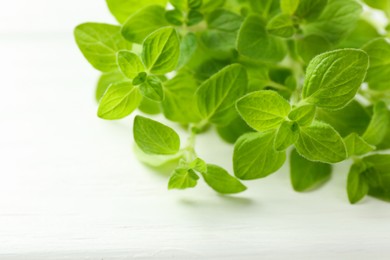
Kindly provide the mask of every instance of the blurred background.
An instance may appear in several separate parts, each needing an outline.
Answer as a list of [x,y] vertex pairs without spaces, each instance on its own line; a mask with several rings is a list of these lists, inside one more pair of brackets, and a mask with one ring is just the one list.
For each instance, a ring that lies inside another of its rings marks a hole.
[[[2,3],[0,12],[0,259],[158,259],[225,258],[256,259],[260,256],[270,259],[296,256],[302,259],[338,257],[361,259],[370,258],[384,259],[390,255],[388,244],[390,225],[390,207],[386,203],[369,198],[359,206],[350,206],[345,191],[347,164],[337,165],[333,179],[323,188],[313,193],[299,194],[291,190],[286,167],[264,180],[247,183],[250,189],[242,195],[234,197],[224,197],[217,195],[202,184],[196,190],[167,192],[167,175],[159,174],[138,162],[132,153],[131,117],[115,123],[97,119],[94,89],[99,74],[84,59],[73,40],[73,29],[77,24],[89,21],[115,23],[108,10],[104,0],[70,0],[64,1],[42,0],[15,0]],[[222,142],[211,133],[199,138],[199,153],[230,170],[232,147]]]

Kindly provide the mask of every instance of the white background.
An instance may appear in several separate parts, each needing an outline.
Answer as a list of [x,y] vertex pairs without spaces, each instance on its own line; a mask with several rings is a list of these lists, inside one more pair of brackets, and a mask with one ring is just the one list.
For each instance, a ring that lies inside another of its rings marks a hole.
[[[2,2],[0,11],[0,259],[206,259],[330,259],[390,259],[390,204],[370,198],[354,206],[349,205],[345,190],[345,181],[349,162],[336,166],[332,180],[318,191],[302,194],[295,193],[290,186],[287,166],[267,179],[247,183],[248,191],[236,196],[219,196],[201,182],[198,188],[186,191],[166,191],[168,174],[156,172],[138,162],[132,153],[132,117],[116,123],[97,119],[94,87],[98,74],[84,59],[75,45],[72,34],[73,27],[85,21],[114,22],[102,0],[15,0]],[[231,171],[232,146],[222,143],[214,133],[199,137],[198,153],[212,163],[217,163]]]

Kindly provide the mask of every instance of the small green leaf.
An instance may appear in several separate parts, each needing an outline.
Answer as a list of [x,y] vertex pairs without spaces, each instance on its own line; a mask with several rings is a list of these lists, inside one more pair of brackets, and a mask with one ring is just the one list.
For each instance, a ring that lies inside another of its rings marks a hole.
[[291,151],[290,160],[290,177],[292,185],[295,191],[302,192],[314,189],[330,179],[332,170],[332,166],[329,164],[317,162],[310,161],[299,155],[299,153],[295,149]]
[[370,121],[370,116],[363,106],[357,101],[354,100],[342,109],[334,111],[327,110],[321,109],[317,109],[316,117],[318,121],[322,121],[331,125],[338,132],[344,137],[354,132],[360,135],[363,135]]
[[295,29],[290,15],[286,14],[279,14],[271,19],[268,23],[266,28],[268,32],[274,35],[281,37],[288,38],[293,36],[295,32]]
[[165,17],[168,22],[173,25],[177,26],[181,26],[183,23],[184,18],[182,12],[176,9],[172,10],[170,10],[165,13]]
[[317,18],[319,16],[326,6],[328,2],[328,0],[300,0],[300,2],[295,14],[298,17],[307,20],[313,20]]
[[159,5],[163,7],[167,4],[167,0],[141,0],[143,1],[135,0],[106,0],[108,7],[110,11],[118,21],[118,22],[123,23],[128,19],[128,17],[144,7],[151,5]]
[[301,0],[281,0],[280,3],[280,7],[283,13],[291,15],[294,14],[299,5],[300,1]]
[[186,22],[187,26],[192,26],[197,24],[201,22],[204,18],[203,14],[197,10],[190,10],[189,14],[188,12],[187,20]]
[[143,44],[142,59],[147,69],[152,73],[159,75],[165,74],[175,69],[179,58],[180,44],[179,39],[177,33],[175,29],[170,27],[166,27],[156,31],[150,35],[146,38]]
[[127,79],[125,77],[121,72],[117,71],[112,71],[103,74],[100,76],[96,87],[95,94],[96,101],[98,101],[99,102],[103,95],[111,84],[121,82]]
[[[312,34],[321,36],[327,39],[330,43],[335,43],[339,42],[345,38],[355,27],[362,11],[362,7],[357,1],[353,0],[328,0],[328,4],[317,19],[307,24],[302,26],[305,35],[310,35]],[[313,0],[308,0],[305,2],[310,2]]]
[[193,170],[184,168],[177,168],[179,169],[175,169],[169,180],[168,187],[169,190],[174,189],[181,189],[192,188],[196,186],[198,181],[199,177]]
[[274,145],[276,151],[283,151],[287,149],[289,147],[296,142],[299,136],[299,125],[295,122],[288,121],[284,121],[280,126],[277,131],[276,134]]
[[239,30],[243,20],[243,18],[235,13],[222,9],[217,9],[212,12],[206,17],[206,21],[208,26],[208,30],[202,32],[201,37],[202,43],[209,49],[215,52],[230,51],[235,48],[237,38],[238,30]]
[[173,78],[164,83],[164,94],[165,96],[162,102],[163,113],[167,119],[184,124],[198,122],[202,119],[197,108],[197,100],[195,94],[195,92],[198,86],[196,81],[192,75],[185,73],[179,73]]
[[198,172],[202,173],[206,173],[207,171],[207,165],[205,161],[200,158],[197,158],[189,164],[189,168],[190,168]]
[[349,158],[351,156],[360,156],[375,150],[375,146],[373,146],[368,143],[361,137],[358,134],[354,133],[349,134],[344,140],[347,150]]
[[277,128],[285,120],[291,109],[289,102],[282,97],[277,93],[273,91],[267,90],[262,90],[254,92],[248,94],[237,101],[236,106],[237,110],[241,116],[247,123],[250,126],[254,129],[258,131],[265,131]]
[[376,145],[380,144],[386,135],[387,131],[388,130],[390,126],[390,122],[389,120],[387,107],[385,103],[383,102],[379,102],[374,105],[374,112],[370,122],[367,128],[362,137],[366,141],[370,144],[375,145]]
[[342,49],[321,54],[312,59],[307,68],[306,73],[306,77],[303,89],[303,97],[307,103],[313,104],[319,107],[334,110],[340,109],[347,105],[354,97],[363,81],[368,67],[368,57],[365,52],[357,49]]
[[247,89],[247,74],[244,68],[238,64],[233,64],[223,69],[204,82],[198,89],[196,93],[197,97],[197,102],[200,113],[204,119],[208,120],[212,123],[220,125],[225,125],[235,118],[236,113],[234,106],[236,100],[246,93]]
[[327,163],[336,163],[345,160],[347,157],[347,153],[345,145],[341,136],[329,125],[315,120],[311,126],[305,127],[300,128],[300,134],[295,146],[299,154],[311,161],[315,161]]
[[366,166],[362,163],[356,163],[351,166],[351,167],[349,171],[347,183],[347,191],[349,200],[351,204],[355,204],[356,203],[365,197],[368,193],[369,188],[367,183],[365,182],[363,173],[366,169]]
[[142,72],[140,73],[133,79],[132,84],[135,86],[141,85],[142,83],[146,82],[148,77],[147,74],[148,73]]
[[98,116],[101,118],[111,120],[120,119],[125,117],[129,115],[137,108],[141,101],[141,96],[137,88],[136,88],[129,82],[120,82],[111,84],[101,99],[99,105],[98,112]]
[[119,51],[117,54],[117,62],[119,67],[121,71],[126,77],[130,79],[134,79],[138,74],[144,71],[145,71],[144,64],[143,66],[142,62],[139,57],[135,53],[128,51]]
[[159,78],[155,76],[148,76],[145,82],[140,85],[139,86],[140,93],[145,97],[158,102],[163,100],[164,98],[164,93],[162,84]]
[[278,152],[274,150],[274,141],[275,135],[274,131],[267,131],[269,132],[255,133],[249,133],[240,137],[237,141],[234,148],[233,161],[234,173],[237,178],[244,180],[251,180],[265,177],[276,171],[284,164],[286,157],[285,152]]
[[[380,37],[380,35],[378,32],[376,27],[370,22],[363,18],[362,18],[358,20],[354,30],[349,34],[348,35],[339,45],[340,48],[360,48],[374,39]],[[370,64],[371,66],[371,62],[370,60]]]
[[316,115],[316,107],[313,105],[303,105],[305,106],[300,106],[293,109],[288,115],[289,119],[296,122],[301,126],[305,126],[310,125],[313,121]]
[[93,67],[101,71],[106,72],[112,71],[117,69],[116,57],[116,53],[121,50],[131,49],[132,45],[123,38],[120,33],[120,27],[112,25],[100,23],[84,23],[76,27],[74,31],[74,36],[77,44],[84,56]]
[[198,46],[197,39],[196,35],[193,33],[189,33],[183,37],[180,44],[180,54],[177,66],[176,70],[177,69],[179,69],[183,67],[192,57],[196,50]]
[[369,195],[383,200],[390,201],[390,154],[376,154],[363,158],[363,161],[367,168],[364,172],[364,179],[369,187]]
[[180,140],[178,134],[172,129],[156,121],[137,115],[134,120],[133,132],[135,141],[142,151],[149,154],[160,154],[164,155],[175,154],[179,152],[180,146]]
[[241,182],[232,176],[224,169],[216,165],[208,164],[207,167],[207,172],[203,172],[201,173],[206,183],[213,189],[219,193],[224,194],[231,194],[243,192],[247,189]]
[[281,61],[284,57],[286,53],[286,49],[284,43],[281,39],[268,34],[265,27],[265,23],[261,17],[256,15],[251,15],[246,18],[241,27],[238,38],[237,45],[237,49],[240,54],[246,57],[256,60],[267,62],[276,62]]
[[381,38],[372,41],[363,47],[363,50],[366,51],[369,56],[370,60],[370,65],[369,69],[367,73],[366,81],[368,82],[370,88],[376,90],[390,90],[389,78],[390,72],[390,44],[385,38]]
[[309,35],[302,38],[297,39],[296,44],[298,53],[305,63],[309,63],[314,57],[320,54],[330,50],[332,47],[331,43],[323,37],[316,35]]
[[124,38],[131,42],[141,44],[148,35],[162,27],[169,25],[165,18],[165,11],[164,7],[157,5],[150,5],[138,11],[131,16],[129,18],[122,26],[122,34]]

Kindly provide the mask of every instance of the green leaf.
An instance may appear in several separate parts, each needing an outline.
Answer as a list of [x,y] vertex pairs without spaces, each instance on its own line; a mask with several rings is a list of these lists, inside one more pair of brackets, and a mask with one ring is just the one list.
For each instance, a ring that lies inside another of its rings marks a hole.
[[390,201],[390,154],[376,154],[363,158],[363,162],[364,162],[367,168],[364,172],[364,179],[369,187],[369,195],[383,200]]
[[249,58],[256,60],[260,60],[266,62],[276,62],[281,61],[284,57],[286,53],[286,49],[284,43],[281,39],[268,34],[265,27],[265,23],[261,17],[255,15],[251,15],[246,18],[241,27],[238,38],[237,45],[237,49],[240,54]]
[[315,120],[311,126],[305,127],[300,128],[300,134],[295,146],[299,154],[311,161],[315,161],[327,163],[335,163],[343,161],[347,158],[347,153],[345,145],[341,136],[329,125]]
[[134,124],[133,129],[134,139],[137,144],[142,151],[148,154],[157,154],[166,155],[175,154],[179,152],[180,146],[180,140],[178,134],[174,130],[169,127],[162,124],[156,121],[137,115],[134,120]]
[[203,172],[201,173],[206,183],[213,189],[217,192],[223,194],[231,194],[243,192],[247,189],[241,182],[232,176],[224,169],[216,165],[208,164],[207,167],[207,172]]
[[340,48],[361,48],[361,47],[369,42],[373,39],[380,37],[380,35],[374,25],[373,25],[369,22],[363,19],[359,19],[354,29],[339,45]]
[[280,3],[280,7],[283,13],[291,15],[294,14],[299,5],[300,1],[301,0],[281,0]]
[[182,26],[184,20],[183,13],[180,11],[176,9],[172,10],[166,11],[165,16],[166,20],[171,24],[177,26]]
[[294,148],[290,155],[290,177],[292,185],[295,191],[302,192],[314,189],[330,179],[332,170],[332,166],[329,164],[317,162],[310,161],[299,155],[299,154]]
[[135,13],[140,9],[149,5],[159,5],[163,7],[167,4],[167,0],[141,0],[143,1],[135,0],[106,0],[108,7],[110,11],[118,21],[119,23],[123,23],[127,20],[129,16]]
[[169,190],[174,189],[181,189],[192,188],[196,186],[198,181],[199,177],[192,169],[180,168],[176,169],[175,169],[169,180],[168,187]]
[[313,20],[317,18],[322,12],[326,6],[328,2],[328,0],[300,0],[300,2],[295,14],[298,17],[307,20]]
[[208,30],[204,31],[201,35],[202,42],[208,49],[219,52],[224,51],[229,51],[235,48],[238,31],[239,30],[243,20],[242,17],[232,12],[222,9],[217,9],[211,13],[206,17],[206,21],[208,26]]
[[349,134],[344,140],[347,150],[349,158],[351,156],[360,156],[375,150],[375,146],[373,146],[368,143],[361,137],[358,134],[354,133]]
[[200,158],[197,158],[189,164],[189,168],[190,168],[198,172],[203,173],[207,173],[207,165],[205,161]]
[[192,57],[196,50],[198,46],[197,39],[196,35],[193,33],[189,33],[183,37],[180,44],[180,54],[177,66],[177,70],[183,67]]
[[244,68],[238,64],[235,64],[228,66],[212,76],[201,85],[196,92],[198,108],[202,117],[212,123],[220,125],[225,125],[235,118],[236,113],[234,106],[236,100],[246,93],[248,81],[247,78],[247,74]]
[[356,163],[351,166],[351,167],[349,171],[347,183],[347,191],[349,200],[351,204],[355,204],[356,203],[362,199],[367,195],[369,188],[367,183],[365,182],[363,173],[366,169],[365,165],[361,163]]
[[[385,150],[386,149],[390,149],[390,128],[389,126],[386,132],[386,134],[383,139],[381,143],[377,145],[377,149]],[[390,122],[390,111],[388,111],[388,118],[388,122]]]
[[316,115],[318,120],[332,125],[342,136],[346,136],[354,132],[361,136],[365,131],[370,121],[370,116],[361,104],[354,100],[341,110],[332,111],[320,109],[317,109],[317,113]]
[[141,96],[139,93],[138,89],[133,86],[130,82],[120,82],[111,84],[101,99],[99,105],[98,112],[98,116],[101,118],[111,120],[120,119],[125,117],[129,115],[137,108],[141,101]]
[[119,51],[117,54],[117,62],[119,67],[121,71],[126,77],[130,79],[134,79],[138,74],[144,71],[145,71],[144,64],[143,66],[142,62],[139,57],[135,53],[128,51]]
[[197,108],[197,100],[195,94],[195,92],[198,86],[196,81],[192,75],[185,73],[180,73],[164,84],[164,91],[165,97],[162,103],[163,112],[166,118],[172,121],[178,122],[183,124],[199,122],[202,119]]
[[294,35],[295,31],[294,25],[290,15],[286,14],[279,14],[271,19],[268,23],[266,27],[268,32],[274,35],[286,38],[292,37]]
[[186,22],[187,26],[193,26],[201,22],[204,18],[203,14],[197,10],[190,10],[190,11],[187,16],[187,20]]
[[100,23],[85,23],[77,26],[74,31],[74,37],[79,48],[84,56],[93,67],[101,71],[106,72],[112,71],[117,69],[116,57],[116,53],[121,50],[131,49],[132,45],[123,38],[120,33],[120,27],[112,25]]
[[159,78],[155,76],[148,76],[145,82],[140,85],[139,86],[140,93],[145,97],[150,99],[154,101],[162,101],[164,98],[164,93],[162,84]]
[[383,102],[379,102],[374,105],[374,112],[370,122],[366,130],[362,136],[364,140],[373,145],[377,145],[381,143],[385,136],[390,126],[390,122],[389,120],[387,107],[385,103]]
[[370,65],[369,69],[367,73],[366,81],[368,82],[370,88],[376,90],[390,90],[389,78],[390,72],[390,43],[383,38],[381,38],[372,41],[363,47],[363,50],[366,51],[369,56],[370,61]]
[[295,122],[288,121],[284,121],[280,126],[277,131],[276,134],[274,145],[276,151],[283,151],[287,149],[289,147],[296,142],[299,136],[299,127],[297,123]]
[[272,130],[267,132],[257,133],[249,133],[240,137],[237,141],[234,148],[233,161],[234,173],[237,178],[244,180],[251,180],[265,177],[276,171],[284,164],[286,157],[285,152],[278,152],[274,150],[274,142],[275,134]]
[[314,34],[319,35],[325,38],[332,43],[336,43],[342,40],[354,29],[362,11],[361,5],[354,0],[329,0],[327,5],[319,17],[314,21],[303,26],[303,30],[306,35]]
[[354,97],[363,81],[368,67],[368,57],[366,53],[357,49],[342,49],[321,54],[315,57],[309,64],[306,71],[306,77],[303,88],[303,97],[307,103],[314,104],[319,107],[334,110],[340,109],[347,105]]
[[246,95],[237,101],[236,106],[237,110],[241,116],[246,122],[250,126],[254,129],[258,131],[266,131],[272,129],[278,128],[281,123],[285,120],[291,109],[290,103],[274,91],[266,90],[262,90],[260,91],[253,92]]
[[292,121],[296,122],[301,126],[305,126],[310,125],[313,121],[316,115],[316,107],[313,105],[303,105],[305,106],[300,106],[293,109],[288,115],[289,119],[293,120]]
[[220,137],[225,141],[229,143],[234,144],[240,136],[246,133],[253,132],[253,129],[249,127],[245,121],[239,116],[236,117],[236,118],[227,125],[225,126],[221,126],[217,127],[217,131]]
[[165,18],[165,10],[162,6],[156,5],[151,5],[139,10],[131,16],[129,18],[122,26],[122,34],[124,38],[131,42],[141,44],[148,35],[162,27],[169,25]]
[[330,50],[332,46],[330,42],[324,38],[320,36],[316,35],[309,35],[302,38],[297,39],[296,44],[298,53],[305,63],[309,63],[314,57],[320,54]]
[[96,101],[100,101],[103,95],[111,84],[121,82],[125,80],[126,79],[121,72],[117,71],[111,71],[113,72],[108,72],[103,74],[100,76],[96,87],[95,94]]
[[142,59],[147,69],[152,73],[159,75],[165,74],[174,70],[177,64],[179,58],[180,44],[179,39],[177,33],[175,29],[170,27],[166,27],[156,31],[150,35],[146,38],[143,44]]

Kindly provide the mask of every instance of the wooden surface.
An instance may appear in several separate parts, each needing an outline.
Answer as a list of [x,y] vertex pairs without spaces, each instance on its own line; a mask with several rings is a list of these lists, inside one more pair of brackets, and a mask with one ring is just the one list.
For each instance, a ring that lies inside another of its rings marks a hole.
[[[98,73],[89,66],[77,49],[72,38],[72,28],[78,23],[86,21],[112,21],[102,0],[64,1],[7,1],[0,11],[0,222],[0,259],[330,259],[390,259],[390,204],[369,198],[355,206],[349,205],[345,191],[345,181],[349,163],[337,165],[332,180],[318,191],[302,194],[292,192],[286,167],[267,179],[245,183],[249,186],[248,191],[238,196],[219,196],[201,182],[198,188],[187,191],[167,191],[167,174],[156,172],[138,162],[132,153],[131,117],[119,122],[107,122],[96,118],[96,105],[93,99],[93,90]],[[213,163],[218,163],[231,171],[232,146],[222,143],[213,133],[199,137],[198,144],[199,154]]]

